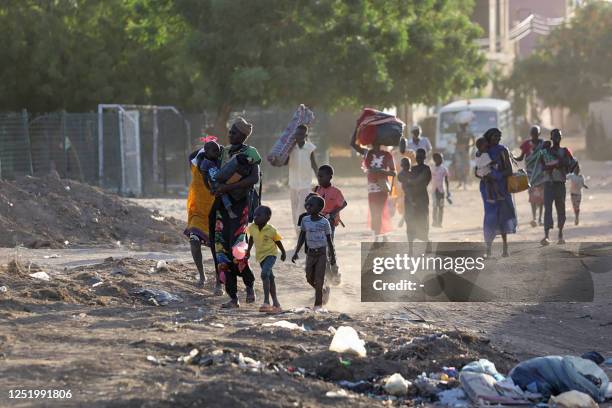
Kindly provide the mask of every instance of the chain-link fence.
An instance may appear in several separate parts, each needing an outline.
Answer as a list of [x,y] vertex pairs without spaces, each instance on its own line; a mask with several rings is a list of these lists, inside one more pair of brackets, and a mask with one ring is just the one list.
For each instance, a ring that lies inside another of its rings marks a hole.
[[13,178],[29,174],[33,174],[33,164],[31,150],[29,145],[28,124],[28,119],[26,111],[21,113],[0,113],[0,178]]
[[[0,178],[15,179],[26,175],[43,176],[55,171],[61,176],[101,187],[124,195],[155,196],[185,192],[190,181],[190,173],[187,158],[192,151],[201,146],[200,138],[213,123],[212,118],[205,113],[183,114],[171,107],[151,107],[112,105],[105,105],[98,113],[71,113],[61,112],[35,115],[25,112],[0,114]],[[273,167],[268,164],[265,157],[293,115],[293,110],[266,110],[250,109],[231,116],[243,115],[254,124],[254,132],[248,142],[258,148],[264,160],[262,166],[266,181],[281,181],[287,177],[287,167]],[[310,138],[317,146],[317,161],[322,164],[329,161],[327,155],[331,120],[327,114],[318,114],[315,125],[311,128]],[[221,135],[221,142],[225,142],[226,135]]]

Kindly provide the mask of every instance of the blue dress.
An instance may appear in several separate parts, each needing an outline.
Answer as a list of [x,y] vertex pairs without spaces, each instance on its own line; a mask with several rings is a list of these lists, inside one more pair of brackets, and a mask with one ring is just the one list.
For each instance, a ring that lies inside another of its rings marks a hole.
[[[480,190],[484,208],[484,218],[483,227],[484,239],[486,243],[491,243],[497,235],[502,233],[511,234],[516,232],[517,223],[517,219],[512,196],[507,190],[507,179],[502,174],[502,172],[496,169],[492,169],[491,174],[498,186],[499,192],[503,195],[504,199],[493,202],[488,202],[487,197],[485,183],[482,179],[480,182]],[[503,144],[489,147],[488,153],[493,161],[501,161],[502,152],[507,149]]]

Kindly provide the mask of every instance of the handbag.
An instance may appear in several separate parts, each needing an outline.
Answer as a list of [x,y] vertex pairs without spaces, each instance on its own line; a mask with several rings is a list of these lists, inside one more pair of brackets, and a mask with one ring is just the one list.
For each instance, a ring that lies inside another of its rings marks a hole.
[[[530,186],[529,182],[529,178],[525,170],[519,168],[515,171],[513,171],[512,175],[508,176],[507,181],[507,189],[509,193],[518,193],[527,190]],[[511,154],[508,154],[512,162],[517,168],[518,166],[515,160]]]

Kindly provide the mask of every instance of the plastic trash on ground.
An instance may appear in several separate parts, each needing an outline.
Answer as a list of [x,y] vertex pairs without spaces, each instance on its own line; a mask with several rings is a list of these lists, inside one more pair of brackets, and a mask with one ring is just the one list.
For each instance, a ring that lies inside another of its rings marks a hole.
[[349,398],[353,397],[346,391],[347,390],[341,389],[337,391],[329,391],[324,395],[329,398]]
[[498,372],[494,364],[490,361],[486,359],[479,359],[481,360],[471,362],[462,368],[461,372],[469,371],[470,372],[483,373],[492,376],[495,380],[500,381],[506,378]]
[[168,271],[168,266],[167,262],[163,260],[159,260],[156,265],[155,270],[155,272],[164,272]]
[[256,371],[260,370],[263,366],[261,362],[253,359],[254,358],[249,357],[245,357],[242,353],[239,353],[238,360],[238,364],[240,368],[245,369],[250,369],[248,370]]
[[281,320],[273,323],[265,323],[261,326],[268,327],[278,327],[290,330],[294,330],[305,331],[307,330],[302,326],[296,324],[285,320]]
[[389,394],[397,396],[403,396],[407,394],[409,386],[412,384],[403,378],[401,374],[395,373],[386,380],[384,387],[385,391]]
[[182,298],[178,296],[163,290],[152,289],[138,288],[130,292],[131,295],[139,296],[156,305],[164,306],[170,303],[178,302],[177,303],[183,302]]
[[423,374],[418,375],[414,383],[417,388],[421,397],[431,397],[437,394],[440,391],[437,387],[440,382],[439,380],[428,378],[426,373],[421,373]]
[[488,374],[468,371],[462,371],[460,375],[460,381],[464,391],[473,402],[477,404],[481,401],[498,404],[519,405],[529,405],[532,403],[522,395],[516,395],[513,391],[507,394],[503,390],[496,387],[496,382],[495,378]]
[[584,393],[577,391],[569,391],[558,395],[551,397],[548,403],[550,408],[598,408],[599,406],[590,396]]
[[352,353],[357,355],[360,357],[365,357],[366,355],[365,342],[360,339],[356,331],[351,326],[340,326],[337,330],[329,347],[330,351],[341,353]]
[[45,272],[37,272],[29,275],[31,277],[42,280],[46,281],[50,281],[50,276]]
[[177,361],[186,364],[194,364],[198,363],[201,357],[200,351],[196,348],[195,348],[191,350],[191,352],[187,355],[178,357]]
[[456,408],[468,408],[469,404],[466,393],[460,388],[453,388],[455,389],[445,390],[437,394],[440,404],[447,407]]

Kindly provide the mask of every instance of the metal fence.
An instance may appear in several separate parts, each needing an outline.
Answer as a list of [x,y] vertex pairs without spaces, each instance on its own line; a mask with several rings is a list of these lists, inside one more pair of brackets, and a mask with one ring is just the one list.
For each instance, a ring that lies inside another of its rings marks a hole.
[[[163,111],[156,113],[152,109],[135,110],[136,125],[130,129],[133,137],[131,147],[138,151],[138,158],[131,154],[126,133],[130,133],[127,121],[117,111],[109,110],[102,113],[69,113],[63,112],[35,115],[25,112],[0,114],[0,179],[14,179],[28,175],[43,176],[55,171],[63,178],[68,178],[95,185],[127,195],[157,195],[178,189],[184,189],[188,182],[188,168],[186,158],[191,148],[193,136],[189,125],[180,114]],[[137,191],[127,188],[125,180],[135,180],[140,187]]]
[[[190,153],[201,145],[199,139],[213,122],[206,113],[183,114],[175,110],[162,107],[151,107],[106,105],[108,109],[102,109],[97,113],[73,113],[61,112],[45,114],[32,114],[25,111],[16,113],[0,113],[0,178],[15,179],[26,175],[43,176],[55,171],[61,176],[101,187],[124,195],[147,196],[157,196],[185,191],[190,181],[190,174],[187,158]],[[257,147],[264,159],[262,166],[266,181],[280,180],[286,177],[287,169],[270,166],[264,158],[292,116],[293,111],[250,109],[242,112],[237,112],[231,116],[245,115],[254,125],[254,132],[249,142]],[[329,115],[319,114],[310,136],[317,147],[318,163],[327,162],[328,133]]]

